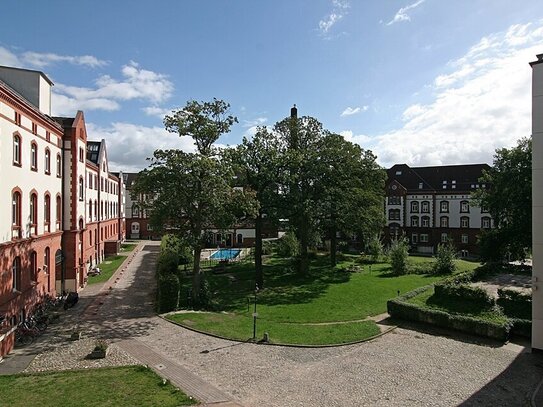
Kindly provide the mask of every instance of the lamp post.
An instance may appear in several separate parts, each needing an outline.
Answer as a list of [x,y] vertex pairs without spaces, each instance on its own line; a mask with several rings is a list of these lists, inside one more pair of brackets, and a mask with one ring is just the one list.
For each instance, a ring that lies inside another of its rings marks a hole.
[[257,311],[257,294],[259,287],[258,289],[258,284],[255,284],[254,306],[253,319],[253,340],[256,340],[256,323],[258,314]]

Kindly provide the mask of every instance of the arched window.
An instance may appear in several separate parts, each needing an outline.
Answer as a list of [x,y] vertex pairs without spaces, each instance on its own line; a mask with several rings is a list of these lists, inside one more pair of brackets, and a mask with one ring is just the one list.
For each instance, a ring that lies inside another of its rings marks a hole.
[[441,242],[443,243],[447,243],[449,242],[449,238],[447,233],[442,233],[441,236]]
[[21,261],[19,256],[18,256],[13,260],[12,267],[12,287],[13,291],[21,291]]
[[46,232],[50,232],[50,209],[51,205],[50,200],[50,196],[51,195],[47,194],[44,197],[44,220],[45,230]]
[[104,204],[102,200],[100,203],[100,219],[104,219]]
[[449,211],[449,202],[447,201],[441,201],[440,204],[440,212],[443,213],[448,213]]
[[37,194],[35,193],[31,193],[30,198],[30,219],[29,217],[31,228],[31,234],[36,235],[37,233],[37,220],[38,216],[37,214],[38,210],[37,205]]
[[449,226],[449,218],[447,216],[444,216],[440,217],[440,227],[444,228],[448,228]]
[[460,218],[461,227],[464,228],[469,228],[469,217],[465,216]]
[[389,230],[390,236],[396,238],[399,236],[400,230],[400,225],[397,223],[391,223],[389,226]]
[[62,200],[60,195],[57,195],[56,200],[56,222],[57,230],[59,230],[61,225],[62,204]]
[[50,174],[50,151],[47,147],[45,151],[45,155],[44,168],[45,174]]
[[416,201],[412,202],[411,203],[411,212],[414,213],[418,213],[419,211],[419,203]]
[[481,227],[484,229],[490,229],[491,227],[491,218],[489,217],[482,217],[481,220]]
[[400,220],[400,209],[390,209],[389,212],[389,220]]
[[60,154],[57,154],[56,159],[56,175],[59,179],[61,176],[61,172],[62,174],[61,167],[61,163],[62,165],[61,158]]
[[467,201],[461,201],[460,204],[460,212],[463,213],[469,213],[469,202]]
[[89,200],[89,213],[88,218],[89,216],[89,221],[92,221],[93,204],[92,200]]
[[421,226],[424,227],[430,227],[430,217],[426,216],[422,216],[421,219]]
[[30,271],[29,269],[30,275],[30,281],[32,282],[36,282],[38,277],[37,266],[37,255],[36,251],[32,251],[30,255]]
[[21,166],[21,137],[17,134],[16,133],[13,137],[13,164],[19,166]]
[[38,148],[36,143],[32,141],[31,146],[31,170],[36,171],[37,171],[38,167]]
[[92,245],[92,231],[89,231],[89,245]]
[[97,220],[98,216],[98,204],[96,199],[94,202],[94,220]]
[[22,222],[21,217],[21,191],[14,191],[12,194],[12,238],[22,238],[22,230],[21,226]]
[[411,219],[411,227],[418,227],[419,225],[419,220],[418,216],[412,216]]
[[83,201],[84,199],[84,182],[82,177],[80,177],[79,180],[79,201]]
[[46,246],[44,253],[44,263],[43,267],[44,275],[46,276],[47,280],[47,292],[50,292],[51,290],[50,284],[51,280],[50,275],[50,248]]
[[429,201],[425,201],[421,202],[421,212],[424,213],[429,213],[430,211],[430,205]]

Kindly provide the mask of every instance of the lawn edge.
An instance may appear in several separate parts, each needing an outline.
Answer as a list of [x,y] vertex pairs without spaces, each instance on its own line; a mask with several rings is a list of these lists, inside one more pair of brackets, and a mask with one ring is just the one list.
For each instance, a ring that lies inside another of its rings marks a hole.
[[194,332],[212,337],[233,342],[242,343],[251,343],[261,345],[275,346],[299,348],[327,348],[347,346],[358,344],[376,339],[396,329],[398,326],[393,326],[380,333],[370,337],[359,340],[344,343],[315,345],[309,344],[294,344],[274,343],[256,342],[252,340],[252,338],[245,340],[234,339],[215,334],[184,325],[180,323],[170,320],[166,316],[176,314],[171,312],[164,314],[160,314],[157,316],[168,322]]

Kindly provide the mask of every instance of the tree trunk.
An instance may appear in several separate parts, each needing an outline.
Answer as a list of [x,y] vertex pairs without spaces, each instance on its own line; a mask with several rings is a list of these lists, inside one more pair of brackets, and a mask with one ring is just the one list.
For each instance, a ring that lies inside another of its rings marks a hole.
[[331,267],[335,267],[337,263],[337,238],[336,234],[337,230],[336,229],[335,224],[333,224],[330,229],[330,251]]
[[193,247],[194,253],[193,271],[192,282],[192,290],[191,295],[193,306],[198,305],[200,301],[201,279],[201,274],[200,262],[201,252],[202,248],[200,243],[199,243]]
[[255,221],[255,270],[256,274],[255,279],[257,286],[258,284],[259,289],[263,289],[263,274],[262,251],[262,225],[263,221],[261,212],[259,211]]

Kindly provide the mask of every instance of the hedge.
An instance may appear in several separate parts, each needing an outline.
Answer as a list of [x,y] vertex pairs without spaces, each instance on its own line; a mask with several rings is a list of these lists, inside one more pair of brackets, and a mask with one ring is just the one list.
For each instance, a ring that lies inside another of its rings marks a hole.
[[528,320],[532,320],[532,299],[531,295],[512,289],[498,289],[498,297],[497,304],[503,308],[504,312],[508,317]]
[[487,291],[479,287],[474,287],[467,284],[439,283],[435,285],[435,293],[436,297],[456,301],[470,302],[484,309],[488,309],[495,305],[495,300],[489,295]]
[[387,309],[389,314],[395,318],[426,323],[441,327],[448,328],[468,333],[487,337],[502,341],[507,341],[512,324],[509,322],[498,323],[461,315],[453,315],[443,311],[425,308],[405,301],[431,288],[431,286],[425,286],[407,293],[401,296],[387,302]]
[[514,318],[510,318],[512,325],[510,333],[514,335],[522,336],[527,338],[531,338],[532,326],[532,321],[527,319]]
[[158,281],[158,312],[161,313],[169,312],[177,309],[179,302],[179,296],[180,284],[178,276],[175,274],[168,274],[170,273],[159,276]]

